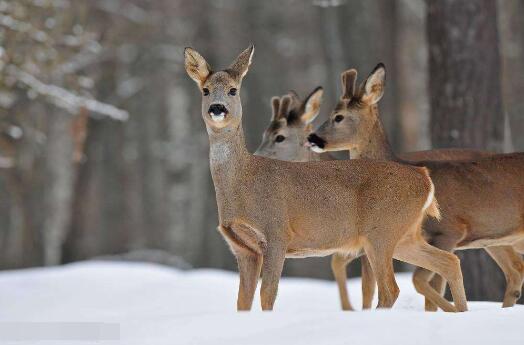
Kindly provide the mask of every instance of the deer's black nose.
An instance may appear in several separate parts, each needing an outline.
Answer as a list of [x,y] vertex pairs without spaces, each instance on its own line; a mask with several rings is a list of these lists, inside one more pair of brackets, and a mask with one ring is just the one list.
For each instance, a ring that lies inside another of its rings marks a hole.
[[325,145],[326,141],[314,133],[313,133],[309,135],[307,139],[310,144],[313,145],[314,145],[322,149],[326,146]]
[[211,115],[219,116],[220,115],[226,115],[228,112],[227,108],[224,105],[220,104],[212,104],[209,108],[208,113]]

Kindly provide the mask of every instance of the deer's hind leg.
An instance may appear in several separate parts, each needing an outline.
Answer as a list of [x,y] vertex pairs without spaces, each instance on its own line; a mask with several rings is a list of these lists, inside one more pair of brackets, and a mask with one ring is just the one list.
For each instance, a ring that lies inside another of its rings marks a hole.
[[[429,245],[420,234],[416,233],[403,239],[399,244],[395,252],[395,257],[401,260],[423,268],[423,269],[418,268],[415,272],[413,280],[416,290],[444,310],[449,312],[458,311],[467,311],[467,305],[459,259],[453,254]],[[449,282],[452,295],[455,303],[455,307],[429,285],[428,280],[432,273],[430,271],[440,275]]]
[[486,250],[499,266],[503,272],[505,276],[507,284],[503,302],[503,307],[510,307],[514,306],[520,297],[524,278],[524,261],[520,255],[510,246],[500,246],[498,247],[492,247],[486,248]]
[[[436,291],[439,295],[444,296],[446,281],[442,276],[433,272],[430,273],[426,272],[420,272],[425,269],[416,269],[413,279],[417,281],[421,289],[426,284],[421,282],[421,279],[427,279],[432,289]],[[447,251],[451,253],[454,249],[462,234],[460,233],[452,233],[446,232],[431,236],[429,241],[430,245],[439,249]],[[430,298],[425,298],[425,311],[437,311],[438,307]]]

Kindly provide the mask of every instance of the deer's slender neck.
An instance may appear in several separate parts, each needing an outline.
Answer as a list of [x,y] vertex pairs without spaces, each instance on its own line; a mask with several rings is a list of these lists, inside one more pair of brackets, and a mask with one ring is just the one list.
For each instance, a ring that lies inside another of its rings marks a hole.
[[243,164],[249,159],[250,155],[245,144],[243,129],[240,123],[238,127],[230,129],[226,128],[219,131],[209,128],[208,129],[210,144],[210,167],[216,187],[222,181],[228,180],[236,176],[236,172],[241,171]]
[[361,149],[356,152],[352,151],[352,157],[354,153],[356,157],[362,158],[386,160],[397,160],[397,158],[393,151],[389,142],[381,121],[378,115],[378,108],[374,105],[372,110],[373,114],[376,118],[376,120],[371,130],[367,139],[361,147]]

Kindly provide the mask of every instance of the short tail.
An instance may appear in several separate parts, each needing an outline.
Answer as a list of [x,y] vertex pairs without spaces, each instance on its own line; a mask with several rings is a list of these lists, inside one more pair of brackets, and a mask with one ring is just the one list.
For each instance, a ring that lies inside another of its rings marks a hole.
[[423,207],[423,209],[427,215],[435,218],[439,221],[441,219],[441,215],[439,207],[438,202],[435,196],[435,188],[430,176],[428,168],[422,167],[423,172],[426,177],[427,177],[430,184],[430,190],[427,198],[425,203]]

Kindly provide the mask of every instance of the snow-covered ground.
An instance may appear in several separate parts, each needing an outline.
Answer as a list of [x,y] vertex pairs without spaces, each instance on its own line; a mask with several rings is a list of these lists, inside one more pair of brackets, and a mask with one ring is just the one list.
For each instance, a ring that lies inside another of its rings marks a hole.
[[[238,276],[234,273],[212,270],[180,271],[152,264],[103,262],[86,262],[53,268],[0,272],[0,344],[33,344],[38,336],[48,340],[37,344],[214,344],[302,344],[403,344],[476,344],[524,344],[524,306],[502,310],[499,303],[469,303],[470,312],[461,314],[423,313],[423,299],[413,290],[409,274],[398,274],[398,278],[401,294],[393,310],[386,311],[348,312],[339,311],[338,296],[335,283],[308,279],[285,278],[281,280],[275,311],[268,313],[261,312],[258,298],[252,313],[237,313],[235,309]],[[360,279],[349,280],[351,298],[354,306],[360,306]],[[102,329],[98,339],[114,339],[95,342],[97,329]],[[62,337],[61,341],[50,340],[58,336]]]

